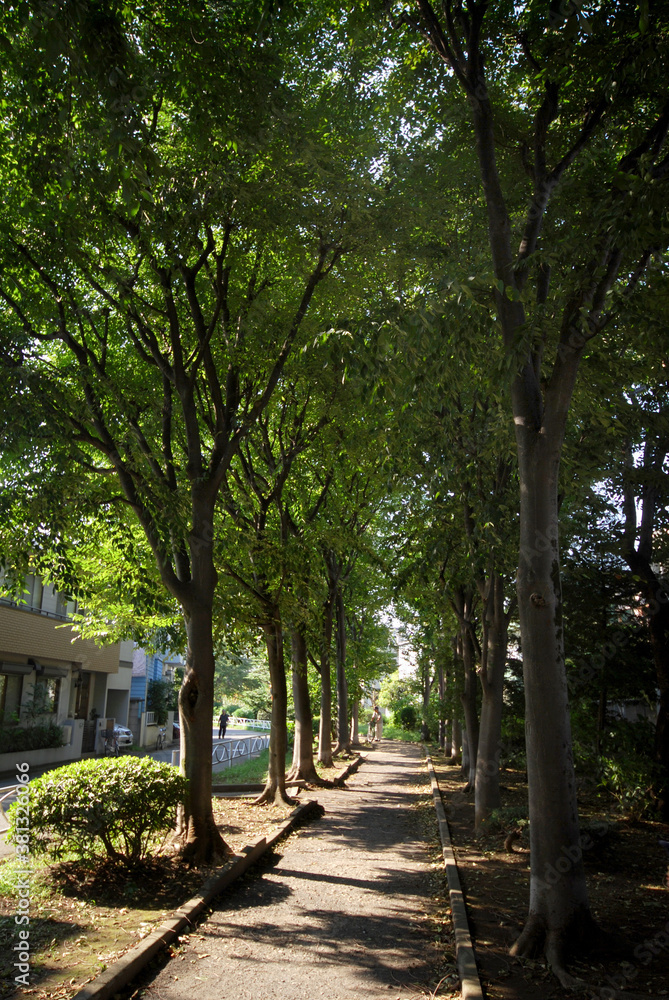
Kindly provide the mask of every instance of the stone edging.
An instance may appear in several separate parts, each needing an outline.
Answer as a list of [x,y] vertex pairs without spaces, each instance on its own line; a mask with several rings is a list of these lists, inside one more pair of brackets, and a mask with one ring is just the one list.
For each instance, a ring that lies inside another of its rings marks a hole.
[[107,1000],[127,984],[166,946],[175,941],[185,928],[190,927],[220,892],[241,875],[267,850],[277,842],[292,828],[309,817],[311,813],[318,814],[323,811],[316,800],[310,800],[297,807],[269,838],[262,837],[241,849],[241,854],[231,865],[205,882],[199,893],[174,912],[173,916],[144,938],[107,969],[74,995],[73,1000]]
[[367,759],[366,755],[358,754],[356,758],[348,764],[346,768],[341,772],[337,776],[333,781],[334,786],[339,786],[345,782],[347,778],[357,771],[361,764]]
[[442,851],[448,884],[455,941],[457,967],[461,982],[463,1000],[483,1000],[483,992],[477,968],[475,954],[470,934],[465,904],[459,878],[457,866],[451,843],[450,833],[436,775],[428,749],[424,747],[442,846]]

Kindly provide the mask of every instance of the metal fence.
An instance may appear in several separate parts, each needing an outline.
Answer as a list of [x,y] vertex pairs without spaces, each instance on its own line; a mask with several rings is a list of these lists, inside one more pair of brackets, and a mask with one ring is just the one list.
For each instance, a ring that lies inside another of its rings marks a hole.
[[230,739],[215,745],[212,752],[212,769],[222,769],[247,760],[256,755],[269,746],[269,736],[258,736]]
[[235,725],[239,725],[249,729],[258,729],[269,730],[271,727],[271,722],[268,720],[264,720],[235,717],[231,717],[228,722],[228,726]]

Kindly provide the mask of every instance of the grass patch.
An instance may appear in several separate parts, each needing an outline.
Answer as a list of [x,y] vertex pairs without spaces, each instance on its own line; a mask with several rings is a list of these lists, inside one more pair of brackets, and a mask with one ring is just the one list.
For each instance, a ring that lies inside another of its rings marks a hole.
[[[134,872],[124,871],[103,861],[92,867],[73,861],[53,865],[36,858],[32,858],[30,910],[31,989],[39,998],[71,996],[113,962],[201,886],[202,872],[187,869],[176,857],[160,857],[142,862]],[[16,997],[13,947],[17,940],[15,923],[17,866],[11,859],[0,863],[0,998]]]
[[408,731],[400,727],[393,724],[388,724],[384,723],[383,732],[383,738],[415,743],[419,743],[423,740],[419,731]]
[[[239,764],[214,772],[213,779],[215,784],[250,784],[265,783],[269,767],[269,749],[264,749],[258,756]],[[292,747],[287,751],[286,760],[286,770],[290,768],[292,761]]]
[[266,726],[262,726],[251,723],[247,725],[228,723],[227,730],[229,731],[233,729],[240,729],[244,731],[255,731],[262,732],[269,734],[270,730]]

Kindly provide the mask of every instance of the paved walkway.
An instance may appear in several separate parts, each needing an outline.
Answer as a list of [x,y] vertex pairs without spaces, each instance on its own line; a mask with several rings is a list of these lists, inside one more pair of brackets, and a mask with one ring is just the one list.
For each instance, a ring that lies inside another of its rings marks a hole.
[[403,1000],[426,993],[435,980],[441,952],[435,946],[425,911],[431,911],[429,857],[412,804],[416,799],[415,780],[425,772],[420,747],[383,741],[342,790],[327,791],[326,816],[279,846],[271,861],[222,895],[211,917],[193,934],[184,950],[150,979],[143,979],[144,996],[158,1000],[209,1000],[313,1000],[322,996],[334,1000]]

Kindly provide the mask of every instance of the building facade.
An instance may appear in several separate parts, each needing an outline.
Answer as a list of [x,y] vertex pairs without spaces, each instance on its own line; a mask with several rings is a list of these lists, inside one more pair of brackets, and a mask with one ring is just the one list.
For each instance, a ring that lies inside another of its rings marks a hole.
[[19,600],[0,596],[0,725],[7,726],[26,724],[40,707],[40,721],[50,721],[62,727],[66,746],[50,752],[58,759],[75,759],[83,753],[94,752],[100,728],[110,718],[123,725],[127,725],[132,669],[132,643],[118,643],[102,647],[91,640],[79,638],[69,621],[75,607],[37,577],[32,575],[25,580],[24,592]]

